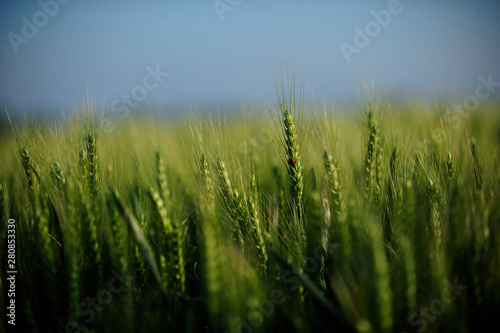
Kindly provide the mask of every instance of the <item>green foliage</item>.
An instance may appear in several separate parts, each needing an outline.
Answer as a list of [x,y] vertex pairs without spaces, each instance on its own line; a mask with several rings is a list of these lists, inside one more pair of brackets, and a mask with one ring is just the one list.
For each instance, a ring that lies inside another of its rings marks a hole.
[[[360,128],[352,118],[336,118],[337,136],[328,135],[331,118],[302,122],[300,103],[296,104],[286,84],[278,83],[275,145],[254,144],[248,153],[246,127],[259,128],[272,126],[272,120],[252,119],[248,123],[238,118],[222,123],[208,119],[190,140],[190,128],[179,126],[166,131],[169,125],[138,120],[106,135],[90,121],[81,126],[76,120],[53,133],[31,123],[0,140],[1,161],[11,161],[0,166],[0,233],[6,234],[6,219],[16,218],[17,243],[19,331],[64,332],[68,323],[83,332],[140,332],[161,331],[186,332],[278,332],[369,332],[414,331],[425,328],[426,332],[479,331],[495,318],[500,299],[497,283],[500,278],[500,184],[498,139],[499,116],[487,109],[475,111],[459,130],[444,129],[443,140],[431,136],[437,115],[417,109],[383,115],[371,110]],[[5,257],[2,258],[0,304],[6,305]],[[383,146],[391,147],[391,154],[383,154]],[[0,245],[6,249],[6,237],[2,237]],[[3,320],[0,332],[7,329]]]

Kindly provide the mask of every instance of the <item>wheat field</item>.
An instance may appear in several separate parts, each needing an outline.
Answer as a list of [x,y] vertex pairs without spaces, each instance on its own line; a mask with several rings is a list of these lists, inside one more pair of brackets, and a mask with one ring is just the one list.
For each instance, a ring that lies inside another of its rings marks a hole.
[[[306,108],[293,83],[277,79],[270,114],[221,116],[197,113],[174,123],[158,116],[129,119],[110,134],[101,129],[102,116],[90,101],[56,124],[42,125],[32,118],[14,121],[1,136],[0,198],[1,234],[7,235],[8,219],[16,220],[16,329],[21,332],[473,332],[493,327],[500,304],[500,158],[500,115],[498,105],[486,105],[464,117],[438,112],[433,105],[397,105],[384,98],[362,104],[349,115],[327,106]],[[7,236],[2,238],[0,303],[7,308]],[[7,331],[7,322],[2,318],[1,331]]]

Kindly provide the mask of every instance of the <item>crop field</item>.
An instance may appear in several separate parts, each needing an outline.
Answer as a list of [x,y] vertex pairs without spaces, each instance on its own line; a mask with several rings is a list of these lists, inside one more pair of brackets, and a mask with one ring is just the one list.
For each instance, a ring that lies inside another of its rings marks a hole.
[[[9,309],[8,292],[15,292],[17,332],[477,332],[494,327],[500,307],[500,106],[484,104],[474,112],[459,114],[444,112],[449,105],[398,104],[385,97],[361,100],[355,111],[345,112],[326,106],[305,106],[294,81],[277,78],[269,111],[227,116],[192,111],[189,118],[171,122],[158,114],[117,123],[113,132],[102,128],[104,116],[90,99],[69,116],[51,124],[39,124],[34,118],[12,119],[0,137],[0,230],[1,266],[0,307]],[[7,331],[8,309],[0,322],[0,331]],[[9,280],[9,270],[15,271],[15,283]]]

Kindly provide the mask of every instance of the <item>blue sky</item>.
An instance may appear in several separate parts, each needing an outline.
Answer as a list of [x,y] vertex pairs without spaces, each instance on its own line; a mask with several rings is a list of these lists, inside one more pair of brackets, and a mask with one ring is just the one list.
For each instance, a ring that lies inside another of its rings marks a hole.
[[[60,0],[25,1],[3,0],[0,5],[0,103],[13,111],[43,112],[69,110],[80,103],[89,88],[98,104],[109,108],[114,100],[116,107],[125,103],[123,98],[134,91],[139,98],[136,104],[146,109],[149,105],[160,106],[165,110],[184,108],[189,113],[189,105],[209,106],[269,101],[273,91],[273,69],[278,66],[279,59],[295,63],[299,74],[305,77],[307,97],[341,103],[353,97],[361,84],[361,77],[375,78],[375,82],[396,94],[425,96],[431,98],[443,93],[453,96],[465,96],[474,92],[478,76],[492,75],[495,82],[500,80],[500,1],[451,1],[401,0],[396,11],[383,26],[377,22],[371,12],[388,11],[391,1],[254,1],[250,0],[194,1],[94,1]],[[368,44],[358,48],[355,43],[356,27],[364,33],[373,20]],[[339,45],[344,42],[358,49],[349,64]],[[166,73],[156,85],[147,68]],[[37,33],[26,34],[26,21],[35,26]],[[144,89],[144,80],[151,89]]]

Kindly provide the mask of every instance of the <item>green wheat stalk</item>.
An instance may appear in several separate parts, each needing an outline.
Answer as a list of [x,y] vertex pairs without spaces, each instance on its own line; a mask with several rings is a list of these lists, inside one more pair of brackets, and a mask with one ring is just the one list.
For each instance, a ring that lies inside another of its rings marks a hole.
[[[242,216],[240,213],[243,213],[243,219],[244,217],[244,213],[238,210],[243,210],[243,202],[239,192],[234,190],[231,183],[225,164],[220,157],[217,157],[216,170],[219,182],[220,191],[224,206],[227,207],[228,212],[230,216],[236,223],[234,226],[234,238],[240,245],[241,249],[244,249],[245,243],[243,230],[241,226],[240,220]],[[234,197],[237,193],[238,198]]]
[[213,202],[214,200],[213,187],[212,180],[210,176],[210,172],[208,163],[204,154],[202,152],[199,162],[199,169],[202,182],[204,188],[206,192],[207,198],[209,202]]
[[439,248],[441,241],[441,226],[439,209],[439,205],[441,201],[441,193],[436,183],[432,179],[428,179],[428,201],[427,205],[428,211],[428,227],[431,238],[434,240],[435,250]]
[[327,173],[327,192],[329,200],[331,212],[331,219],[336,222],[341,214],[343,214],[345,210],[345,203],[343,193],[343,188],[341,182],[341,173],[337,159],[333,159],[328,153],[327,151],[324,151],[323,156],[323,162],[325,169]]
[[455,179],[456,173],[456,168],[451,152],[448,152],[446,163],[447,178],[447,182],[450,183]]
[[382,149],[380,141],[380,137],[378,124],[374,118],[374,114],[372,110],[370,110],[367,115],[368,120],[367,124],[369,132],[369,137],[365,159],[365,196],[371,203],[374,199],[377,200],[381,197],[382,169]]
[[266,276],[267,270],[267,266],[268,258],[266,249],[266,245],[263,237],[258,205],[259,202],[258,197],[258,193],[256,177],[254,172],[252,172],[250,183],[250,194],[247,200],[248,204],[249,217],[251,228],[251,234],[257,255],[258,259],[258,263],[257,267],[262,276]]
[[167,179],[166,174],[166,169],[164,160],[160,152],[157,152],[156,154],[157,168],[158,180],[157,180],[160,191],[163,201],[167,203],[167,206],[170,199],[170,191],[169,191]]
[[50,174],[54,184],[60,193],[65,193],[66,183],[66,179],[61,169],[60,164],[56,161],[54,161],[51,170]]
[[35,166],[34,165],[29,151],[27,148],[23,148],[20,153],[22,165],[23,167],[29,189],[33,191],[37,181],[38,177],[38,173]]
[[87,150],[88,172],[88,176],[90,191],[95,208],[97,208],[98,186],[98,163],[97,152],[96,139],[94,134],[90,133],[87,137]]

